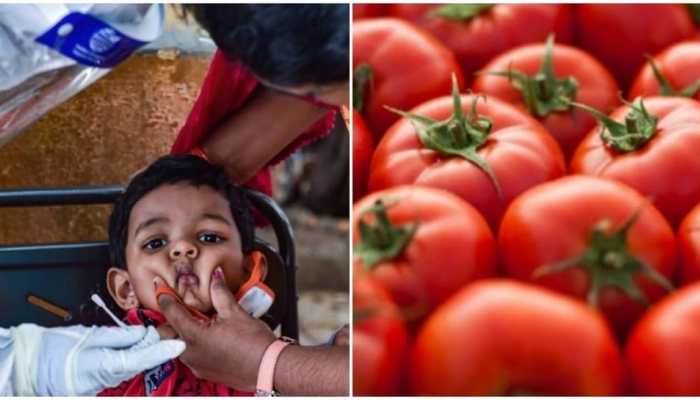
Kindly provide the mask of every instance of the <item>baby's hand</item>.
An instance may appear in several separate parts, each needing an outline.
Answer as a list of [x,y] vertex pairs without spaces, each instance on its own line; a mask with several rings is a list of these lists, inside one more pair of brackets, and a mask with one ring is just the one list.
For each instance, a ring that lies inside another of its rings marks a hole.
[[166,324],[162,324],[156,328],[160,336],[161,340],[170,339],[175,339],[179,337],[179,336],[176,331],[172,328],[170,324],[164,323]]

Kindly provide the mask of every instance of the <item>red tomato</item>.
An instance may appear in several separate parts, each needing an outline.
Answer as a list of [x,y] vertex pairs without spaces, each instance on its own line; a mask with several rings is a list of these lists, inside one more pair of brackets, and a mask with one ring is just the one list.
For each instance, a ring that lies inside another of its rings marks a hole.
[[637,76],[630,91],[629,98],[633,99],[640,96],[667,95],[683,95],[684,91],[689,90],[685,97],[692,97],[696,100],[700,100],[700,55],[700,41],[688,41],[671,46],[655,57],[653,61],[657,69],[663,78],[662,82],[655,76],[651,64],[647,63]]
[[[521,72],[529,82],[515,78],[485,74],[481,75],[475,80],[473,88],[475,92],[497,97],[519,107],[538,119],[558,142],[566,158],[570,158],[580,141],[596,123],[595,118],[569,104],[574,101],[608,112],[612,111],[619,103],[619,89],[612,76],[604,66],[587,53],[576,48],[564,45],[554,45],[552,50],[547,50],[548,45],[538,44],[520,47],[502,54],[482,68],[484,72]],[[545,71],[551,71],[554,75],[547,76]],[[550,57],[545,67],[545,61],[547,54]]]
[[700,280],[700,206],[696,206],[684,219],[680,226],[677,236],[678,248],[680,261],[679,280],[679,284],[683,285]]
[[[413,123],[404,118],[391,127],[376,148],[370,169],[369,192],[399,185],[410,184],[440,188],[456,194],[479,210],[495,231],[502,214],[510,201],[528,188],[563,175],[566,169],[561,152],[556,143],[541,125],[525,113],[495,98],[481,99],[476,102],[476,111],[479,116],[488,119],[492,125],[487,135],[466,144],[461,144],[457,138],[460,134],[445,129],[441,134],[444,142],[453,141],[454,149],[446,151],[427,146],[419,137]],[[442,97],[421,105],[411,112],[417,115],[438,120],[444,120],[454,114],[454,97]],[[459,96],[465,120],[476,126],[474,116],[469,116],[474,96]],[[493,173],[493,179],[486,169],[463,157],[454,155],[453,151],[470,153],[472,149]]]
[[665,298],[651,309],[634,328],[627,343],[625,351],[630,380],[635,394],[648,395],[672,395],[697,396],[700,392],[700,354],[697,350],[700,345],[700,283],[694,283]]
[[454,52],[460,62],[466,77],[470,76],[497,55],[516,46],[545,40],[548,34],[555,32],[558,42],[569,43],[573,38],[573,17],[569,5],[541,4],[509,4],[493,5],[471,4],[432,4],[401,4],[392,6],[390,13],[394,16],[409,20],[431,32]]
[[521,393],[539,395],[618,395],[622,389],[622,365],[620,352],[606,323],[599,313],[568,297],[530,285],[501,279],[476,282],[462,289],[434,312],[426,322],[416,339],[411,362],[411,382],[414,393],[422,395],[500,395]]
[[[495,275],[495,240],[486,222],[474,208],[453,194],[432,188],[404,186],[370,194],[355,204],[353,211],[353,252],[356,262],[371,271],[372,275],[388,290],[397,305],[416,322],[461,287],[475,279]],[[385,221],[382,214],[374,214],[370,211],[377,209],[375,202],[381,199],[386,206]],[[372,225],[364,232],[360,225],[364,222]]]
[[359,4],[355,3],[352,7],[353,7],[353,20],[365,18],[370,18],[383,16],[387,15],[388,11],[389,5],[383,4]]
[[389,293],[368,274],[363,274],[361,270],[356,268],[353,274],[353,310],[354,314],[353,331],[353,394],[362,396],[373,395],[395,395],[399,393],[405,364],[404,360],[408,349],[408,334],[399,310],[391,300]]
[[576,10],[577,39],[582,48],[592,54],[610,69],[622,87],[626,89],[645,61],[644,54],[654,54],[677,42],[691,38],[695,35],[695,29],[687,8],[680,4],[579,4]]
[[[675,263],[675,243],[672,229],[658,210],[636,191],[619,182],[580,175],[576,175],[546,183],[527,191],[513,202],[504,215],[499,234],[499,247],[505,271],[508,276],[536,283],[588,301],[592,306],[596,304],[622,337],[645,310],[645,302],[655,302],[671,288],[660,281],[672,279]],[[653,280],[652,275],[660,277]]]
[[353,110],[353,133],[352,137],[353,143],[353,201],[355,201],[363,196],[366,192],[367,180],[371,160],[374,149],[374,141],[372,135],[366,126],[360,114]]
[[[361,95],[362,89],[366,92],[362,96],[361,107],[357,107],[358,102],[354,101],[355,108],[362,113],[371,130],[379,138],[390,125],[398,119],[397,115],[385,109],[385,105],[404,110],[409,109],[423,102],[442,95],[450,90],[452,74],[456,74],[460,84],[462,80],[462,72],[452,52],[430,34],[402,20],[390,18],[377,18],[353,22],[353,42],[354,96]],[[361,84],[363,74],[357,74],[360,65],[368,65],[372,72],[372,77],[367,84]]]
[[[636,189],[642,194],[649,197],[675,228],[682,219],[700,200],[700,159],[696,150],[700,148],[700,103],[693,100],[677,97],[650,97],[642,101],[647,114],[658,119],[655,125],[647,123],[645,131],[652,137],[634,143],[609,137],[610,130],[606,128],[606,138],[602,139],[598,128],[593,129],[582,142],[573,157],[571,163],[571,172],[599,176],[620,181]],[[640,118],[644,116],[637,104],[634,108],[627,106],[620,107],[610,115],[610,119],[622,123],[618,136],[628,134],[625,119]],[[639,128],[644,128],[643,124],[639,124]]]

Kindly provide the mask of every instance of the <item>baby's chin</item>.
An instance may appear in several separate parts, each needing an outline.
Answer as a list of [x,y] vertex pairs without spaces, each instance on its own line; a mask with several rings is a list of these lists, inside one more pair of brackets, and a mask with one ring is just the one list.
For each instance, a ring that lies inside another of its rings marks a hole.
[[190,290],[186,290],[181,296],[183,303],[203,313],[208,315],[213,310],[213,306],[210,299],[203,299],[199,297],[196,293]]

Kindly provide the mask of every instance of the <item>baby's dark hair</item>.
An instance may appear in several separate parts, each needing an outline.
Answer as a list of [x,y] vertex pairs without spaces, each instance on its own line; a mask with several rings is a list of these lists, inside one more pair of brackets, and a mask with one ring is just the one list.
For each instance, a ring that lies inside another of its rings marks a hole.
[[203,186],[209,186],[218,192],[228,200],[233,218],[240,234],[242,251],[245,255],[252,250],[254,238],[254,223],[248,201],[242,188],[230,183],[229,177],[223,169],[213,165],[199,157],[191,155],[169,155],[160,158],[139,173],[131,180],[126,189],[115,202],[109,222],[109,248],[111,265],[126,270],[126,247],[128,239],[128,225],[131,211],[136,203],[151,191],[165,184],[187,183],[196,187]]
[[185,6],[185,11],[193,14],[198,23],[207,30],[215,43],[228,57],[238,59],[256,75],[277,85],[286,86],[309,84],[328,84],[347,80],[349,76],[349,6],[345,4],[310,4],[304,5],[282,4],[198,4]]

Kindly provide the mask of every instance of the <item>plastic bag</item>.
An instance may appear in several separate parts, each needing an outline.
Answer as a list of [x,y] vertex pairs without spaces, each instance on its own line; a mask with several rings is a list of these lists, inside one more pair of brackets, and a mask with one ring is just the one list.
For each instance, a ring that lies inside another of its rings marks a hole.
[[155,39],[162,33],[164,21],[164,6],[144,4],[27,4],[0,5],[0,146],[4,145],[30,124],[47,112],[79,92],[106,74],[116,65],[125,59],[138,48]]

